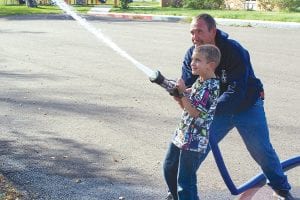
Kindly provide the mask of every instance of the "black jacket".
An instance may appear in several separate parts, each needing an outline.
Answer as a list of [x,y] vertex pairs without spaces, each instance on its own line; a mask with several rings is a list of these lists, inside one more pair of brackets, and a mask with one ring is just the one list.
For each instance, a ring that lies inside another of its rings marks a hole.
[[[216,40],[216,45],[220,50],[222,55],[221,57],[221,61],[215,72],[221,81],[221,90],[216,111],[216,114],[233,114],[241,112],[246,110],[256,102],[260,95],[263,90],[263,86],[261,82],[255,75],[250,61],[250,57],[248,51],[245,49],[236,41],[228,38],[228,34],[217,29]],[[192,85],[198,76],[192,75],[190,63],[191,63],[192,53],[195,47],[193,46],[188,49],[185,56],[182,67],[182,77],[188,87]]]

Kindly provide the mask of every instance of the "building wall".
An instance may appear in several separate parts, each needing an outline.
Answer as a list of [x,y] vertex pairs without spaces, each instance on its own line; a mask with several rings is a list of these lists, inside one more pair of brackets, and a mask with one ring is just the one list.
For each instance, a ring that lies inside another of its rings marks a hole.
[[225,0],[225,5],[227,9],[239,9],[243,8],[243,4],[244,0]]
[[225,0],[225,5],[227,9],[235,9],[240,10],[244,9],[249,10],[257,10],[258,8],[257,4],[258,2],[259,1],[251,0]]

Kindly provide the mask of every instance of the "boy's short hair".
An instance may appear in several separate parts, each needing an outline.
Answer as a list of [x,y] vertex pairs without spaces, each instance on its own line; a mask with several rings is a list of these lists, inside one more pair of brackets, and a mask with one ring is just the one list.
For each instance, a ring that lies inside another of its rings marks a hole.
[[208,62],[214,62],[216,64],[216,68],[219,64],[221,59],[221,53],[218,47],[214,45],[210,44],[203,44],[205,45],[201,45],[196,47],[195,46],[194,53],[198,53],[204,56]]

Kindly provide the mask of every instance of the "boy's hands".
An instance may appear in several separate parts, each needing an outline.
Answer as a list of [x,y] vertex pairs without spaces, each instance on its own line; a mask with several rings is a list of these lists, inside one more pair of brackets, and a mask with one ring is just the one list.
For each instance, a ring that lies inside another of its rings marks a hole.
[[186,88],[185,84],[182,78],[178,79],[176,82],[176,86],[180,94],[183,94],[181,93],[185,92]]
[[[177,80],[176,83],[176,87],[178,91],[180,94],[185,93],[191,93],[192,88],[191,90],[191,88],[186,88],[185,84],[183,80],[183,78],[182,80],[181,78]],[[182,99],[181,97],[173,96],[174,100],[178,103],[181,108],[184,109],[183,102],[182,104]]]

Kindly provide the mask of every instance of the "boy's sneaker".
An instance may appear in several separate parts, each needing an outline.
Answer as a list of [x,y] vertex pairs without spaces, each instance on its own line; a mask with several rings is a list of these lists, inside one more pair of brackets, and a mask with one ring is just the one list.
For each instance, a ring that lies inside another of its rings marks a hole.
[[169,191],[168,194],[166,198],[164,199],[169,200],[173,200],[173,197],[171,193]]
[[295,199],[292,195],[288,190],[274,190],[274,191],[273,195],[276,200],[295,200]]

